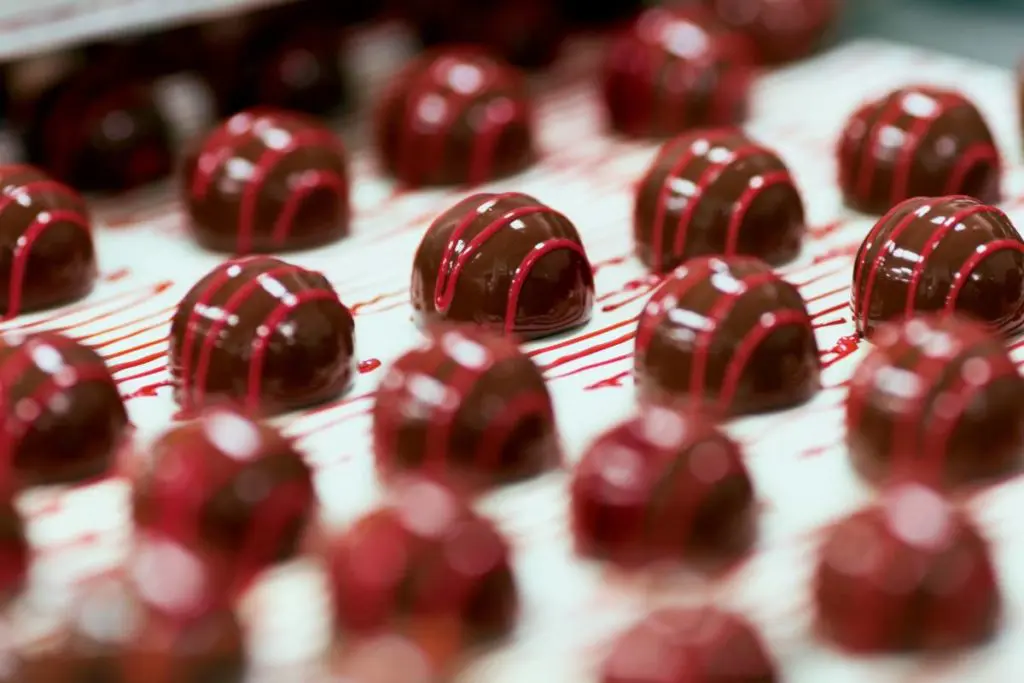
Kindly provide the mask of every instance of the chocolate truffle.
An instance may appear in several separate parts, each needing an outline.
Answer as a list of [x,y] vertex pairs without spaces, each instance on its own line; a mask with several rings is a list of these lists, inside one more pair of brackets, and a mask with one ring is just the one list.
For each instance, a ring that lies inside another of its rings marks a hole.
[[20,165],[7,165],[0,168],[0,304],[4,317],[11,318],[22,312],[45,308],[84,297],[92,290],[97,274],[97,268],[89,214],[81,197],[73,190],[32,167]]
[[272,427],[255,422],[237,411],[218,407],[204,412],[198,419],[170,430],[153,445],[147,471],[139,477],[134,488],[133,506],[135,525],[147,535],[169,539],[195,550],[226,578],[231,586],[243,587],[256,574],[274,562],[291,559],[296,553],[316,503],[311,471],[293,445]]
[[526,82],[519,72],[483,51],[473,48],[433,50],[417,58],[397,75],[383,94],[376,117],[378,150],[384,168],[400,182],[410,187],[445,185],[477,185],[522,171],[534,163],[536,156],[533,139],[533,106]]
[[940,652],[983,642],[997,629],[1000,611],[1000,594],[987,543],[969,520],[930,489],[909,483],[886,492],[880,505],[856,513],[830,529],[820,551],[814,587],[819,629],[824,636],[847,650],[860,653],[880,653],[919,650]]
[[633,137],[668,137],[692,128],[731,125],[746,118],[749,91],[754,75],[750,48],[745,37],[723,26],[709,14],[696,7],[650,8],[615,38],[608,49],[603,76],[603,96],[610,125],[616,132]]
[[10,495],[0,496],[0,604],[19,593],[26,582],[30,563],[30,547],[26,537],[24,523]]
[[959,317],[928,316],[881,328],[873,338],[873,348],[852,376],[846,405],[847,439],[853,463],[870,479],[914,478],[936,485],[981,479],[1008,472],[1019,463],[1024,442],[1024,383],[1002,342],[978,323]]
[[576,468],[571,489],[571,515],[579,551],[625,564],[678,559],[711,552],[718,556],[747,548],[753,534],[753,488],[739,448],[709,421],[697,415],[688,415],[657,406],[605,433],[591,445]]
[[45,485],[78,482],[107,473],[114,465],[127,436],[128,418],[118,389],[102,358],[90,348],[56,332],[44,332],[28,335],[12,332],[0,339],[0,413],[3,421],[0,425],[0,452],[7,454],[14,479],[19,485]]
[[426,46],[461,44],[473,44],[484,45],[513,64],[528,68],[539,68],[551,64],[558,55],[566,33],[566,22],[558,3],[550,0],[492,0],[486,3],[475,0],[400,0],[401,12],[412,24],[421,43]]
[[422,323],[442,321],[470,322],[526,340],[555,334],[583,324],[590,319],[594,298],[593,271],[574,224],[565,216],[528,195],[519,193],[473,194],[440,215],[427,230],[416,252],[411,283],[411,302]]
[[869,337],[883,322],[900,320],[920,312],[963,312],[979,319],[1008,334],[1024,326],[1024,242],[1003,212],[965,195],[939,198],[914,198],[901,203],[880,219],[868,233],[857,254],[854,268],[851,306],[858,333]]
[[247,411],[273,414],[309,406],[337,396],[350,386],[355,371],[353,318],[324,275],[271,257],[256,256],[227,261],[214,269],[193,286],[179,304],[172,322],[169,346],[169,363],[177,400],[186,413],[226,401],[241,403]]
[[665,143],[638,186],[634,210],[634,235],[637,256],[657,273],[668,272],[689,258],[711,254],[750,254],[772,264],[781,264],[794,258],[798,253],[805,228],[803,201],[786,166],[775,153],[733,129],[714,129],[685,134]]
[[752,257],[738,256],[730,257],[698,257],[677,268],[655,292],[639,318],[635,347],[636,381],[644,402],[683,404],[698,407],[718,416],[749,414],[787,408],[807,401],[819,387],[820,362],[818,347],[804,301],[795,287],[777,276],[766,264]]
[[452,491],[432,481],[416,479],[405,482],[395,490],[392,503],[357,520],[349,530],[332,542],[327,552],[328,576],[332,586],[338,622],[351,633],[364,634],[392,630],[426,633],[435,628],[452,634],[461,644],[505,635],[514,625],[518,603],[516,583],[510,566],[510,547],[490,521],[478,515]]
[[122,192],[155,182],[170,175],[174,162],[171,130],[168,122],[156,103],[151,82],[134,78],[119,80],[110,75],[122,71],[118,63],[101,60],[72,73],[42,94],[36,103],[26,136],[26,146],[30,159],[58,179],[84,192]]
[[240,253],[276,251],[318,246],[338,239],[348,233],[350,215],[347,155],[342,143],[327,127],[305,116],[274,110],[252,110],[237,114],[224,122],[207,136],[199,150],[185,162],[183,193],[190,217],[189,227],[199,243],[211,249]]
[[626,632],[613,644],[602,668],[601,683],[775,683],[778,679],[775,664],[754,628],[741,616],[710,606],[665,608],[655,611]]
[[149,567],[166,581],[159,596],[151,596],[122,577],[99,579],[85,591],[66,613],[58,616],[46,615],[39,619],[49,632],[44,640],[21,649],[15,669],[18,683],[153,683],[157,681],[201,683],[244,683],[246,671],[243,632],[231,611],[225,607],[212,605],[188,606],[187,611],[181,611],[180,598],[171,593],[176,590],[188,595],[193,575],[175,576],[168,571],[171,567],[187,570],[193,568],[164,553],[165,568]]
[[754,44],[760,63],[775,64],[791,61],[810,55],[823,43],[825,35],[835,22],[842,4],[841,0],[704,0],[705,4],[712,10],[723,23],[748,35]]
[[974,104],[959,93],[931,87],[918,86],[899,89],[882,98],[865,104],[851,116],[842,134],[838,148],[839,182],[848,207],[867,213],[882,214],[908,198],[964,194],[992,205],[1000,200],[1001,159],[989,127]]
[[[513,341],[467,325],[433,329],[428,344],[405,354],[392,365],[380,383],[373,411],[373,440],[377,463],[383,473],[416,469],[437,476],[452,477],[477,485],[531,477],[560,462],[560,452],[551,400],[540,371]],[[422,387],[431,386],[435,391],[426,393]]]

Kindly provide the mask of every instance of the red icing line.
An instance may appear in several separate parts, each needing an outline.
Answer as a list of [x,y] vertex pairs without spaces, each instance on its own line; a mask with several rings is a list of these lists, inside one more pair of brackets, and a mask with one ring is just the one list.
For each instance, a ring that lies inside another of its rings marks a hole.
[[231,271],[233,266],[237,267],[240,272],[252,259],[241,259],[217,271],[195,302],[187,318],[182,338],[182,346],[180,356],[181,368],[180,379],[182,407],[187,410],[194,404],[191,396],[193,347],[199,335],[195,329],[199,323],[200,311],[210,305],[213,299],[223,286],[232,279]]
[[[694,340],[694,348],[690,382],[692,396],[699,400],[704,398],[707,380],[707,365],[712,342],[719,325],[729,314],[741,298],[756,288],[777,281],[777,276],[772,272],[765,272],[751,275],[738,280],[742,286],[737,292],[721,292],[718,299],[711,307],[706,316],[709,326],[698,332]],[[730,358],[729,366],[735,362],[735,358]],[[725,374],[729,375],[729,368]]]
[[1012,250],[1024,254],[1024,244],[1018,239],[1003,239],[980,245],[961,266],[953,277],[953,284],[948,293],[945,303],[945,311],[950,312],[954,311],[961,292],[973,272],[981,262],[994,252]]
[[[873,290],[877,275],[884,262],[887,255],[887,247],[898,239],[901,233],[920,217],[924,217],[933,210],[934,205],[925,203],[929,200],[921,198],[914,201],[916,206],[907,206],[908,212],[893,226],[885,240],[880,244],[867,272],[862,298],[857,313],[866,329]],[[890,218],[884,218],[875,226],[879,228],[879,232],[888,226]],[[855,280],[854,289],[855,293],[860,290],[859,277],[862,274],[858,272]],[[868,250],[865,247],[863,256],[866,260]],[[918,213],[924,208],[926,213]],[[872,237],[878,237],[877,233]]]
[[[296,293],[291,293],[272,310],[255,329],[255,335],[251,346],[248,381],[247,408],[253,411],[258,410],[265,357],[270,337],[276,332],[287,316],[293,312],[298,306],[316,301],[338,301],[337,295],[333,290],[321,289],[309,289]],[[271,270],[265,274],[270,276]]]
[[[697,180],[695,184],[696,192],[688,201],[678,220],[672,251],[674,257],[681,257],[686,244],[686,240],[692,217],[698,205],[712,186],[732,164],[740,161],[761,152],[761,148],[753,144],[749,144],[730,151],[729,159],[721,163],[709,160],[709,165]],[[707,152],[715,149],[713,140],[708,141],[712,143]],[[734,215],[738,207],[734,205],[733,209]]]
[[754,178],[734,205],[728,228],[725,254],[731,255],[736,253],[740,230],[743,221],[752,206],[761,193],[773,186],[784,184],[792,184],[792,179],[788,171],[782,170],[758,176]]
[[905,314],[909,317],[914,314],[917,291],[927,263],[931,254],[939,245],[948,233],[964,220],[971,216],[989,212],[1000,213],[997,209],[981,204],[977,204],[956,212],[935,229],[921,248],[920,257],[914,266],[908,286]]
[[[303,268],[289,264],[283,264],[260,273],[240,286],[236,291],[232,293],[221,307],[224,315],[216,319],[203,337],[196,369],[195,385],[193,389],[194,397],[190,400],[185,398],[184,393],[182,401],[194,408],[202,406],[205,392],[205,384],[215,345],[229,318],[233,314],[254,294],[262,288],[263,281],[268,278],[277,278],[288,275],[300,275],[306,272]],[[250,359],[250,379],[254,362],[258,359],[262,362],[263,351],[257,349],[255,336],[254,340],[253,355]],[[288,293],[292,296],[300,299],[305,298],[306,291],[298,294]],[[186,329],[185,335],[195,334],[195,330],[191,326]],[[253,399],[250,393],[248,400]],[[269,330],[272,334],[275,330]]]
[[78,227],[88,233],[90,229],[87,219],[79,212],[68,210],[46,210],[39,213],[15,244],[11,274],[8,310],[5,319],[9,319],[16,316],[20,311],[25,274],[32,247],[42,234],[52,225],[63,223]]
[[[808,318],[804,312],[790,309],[771,313],[761,317],[755,327],[745,335],[737,346],[729,363],[722,385],[719,401],[719,409],[724,412],[728,409],[731,404],[739,385],[742,374],[754,352],[769,335],[781,327],[792,325],[800,325],[804,326],[809,324]],[[770,320],[766,321],[766,316],[770,316]]]
[[544,240],[530,251],[517,268],[511,281],[506,310],[505,329],[506,334],[510,334],[514,331],[520,295],[532,269],[542,257],[554,251],[567,250],[577,253],[582,259],[586,261],[586,255],[582,245],[570,239],[564,238]]
[[[944,103],[942,97],[935,95],[934,99],[940,104],[929,115],[916,117],[909,125],[905,133],[906,139],[898,154],[894,168],[894,174],[891,192],[891,203],[897,203],[907,196],[911,171],[916,150],[933,125],[935,121],[948,111],[947,104],[951,107],[956,105],[950,102]],[[881,125],[876,124],[876,135],[880,134]],[[866,192],[871,192],[869,186]]]
[[325,189],[333,191],[339,198],[341,202],[346,202],[348,189],[346,182],[341,176],[336,173],[324,171],[310,171],[303,174],[296,186],[288,197],[275,223],[272,235],[272,240],[275,245],[280,246],[284,244],[289,232],[293,228],[294,219],[305,199],[315,191]]
[[988,143],[978,143],[970,147],[959,156],[950,175],[946,188],[946,194],[954,194],[963,191],[963,183],[968,173],[977,165],[983,161],[989,160],[993,166],[998,166],[999,154],[995,146]]
[[682,275],[669,280],[655,291],[641,315],[638,323],[635,348],[637,353],[645,352],[656,329],[672,308],[678,305],[690,290],[702,281],[698,274],[703,275],[710,270],[711,257],[701,257],[690,261],[679,271]]

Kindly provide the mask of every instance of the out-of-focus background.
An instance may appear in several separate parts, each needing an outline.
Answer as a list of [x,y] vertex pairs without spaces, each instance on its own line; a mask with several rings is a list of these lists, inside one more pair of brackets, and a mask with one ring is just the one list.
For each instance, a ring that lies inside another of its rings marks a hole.
[[1024,24],[1024,3],[1020,0],[857,0],[848,4],[848,15],[841,29],[842,37],[877,36],[952,53],[1004,66],[1014,66],[1021,56],[1024,44],[1021,38],[1021,29]]

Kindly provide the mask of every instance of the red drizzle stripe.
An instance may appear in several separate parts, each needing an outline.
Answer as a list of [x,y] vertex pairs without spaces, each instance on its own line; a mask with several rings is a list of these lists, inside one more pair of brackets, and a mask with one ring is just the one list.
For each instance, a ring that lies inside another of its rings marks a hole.
[[[764,272],[750,275],[738,280],[741,286],[736,292],[720,293],[719,298],[710,309],[706,317],[709,325],[698,332],[694,341],[694,348],[690,382],[690,391],[695,399],[700,400],[704,398],[707,382],[707,367],[713,339],[721,324],[744,296],[754,289],[777,281],[777,276],[772,272]],[[735,359],[730,359],[730,366]]]
[[508,297],[505,321],[505,334],[511,334],[515,328],[520,295],[532,269],[542,257],[554,251],[563,250],[571,251],[577,254],[585,261],[586,257],[585,251],[579,243],[567,238],[558,238],[543,241],[534,247],[526,256],[517,268],[512,278]]
[[[733,164],[760,153],[763,149],[753,144],[749,144],[730,151],[727,159],[723,161],[710,161],[709,165],[697,180],[695,186],[695,194],[687,203],[678,220],[672,251],[674,257],[681,257],[685,247],[691,221],[697,207],[711,187],[724,173]],[[714,148],[713,144],[708,150],[708,154]],[[733,212],[737,211],[734,205]]]
[[727,238],[725,249],[725,255],[733,255],[737,252],[740,229],[747,214],[761,193],[774,186],[786,184],[793,185],[792,177],[787,169],[757,176],[754,178],[734,205],[727,232]]
[[[908,286],[905,313],[910,318],[915,312],[916,297],[920,282],[931,254],[940,244],[947,234],[963,221],[972,216],[990,212],[1002,214],[997,209],[981,204],[976,204],[967,208],[954,213],[934,229],[922,247],[920,256],[914,266]],[[970,199],[965,197],[954,197],[949,200],[961,198]]]
[[755,327],[746,333],[734,351],[727,368],[720,392],[719,405],[721,412],[727,412],[738,390],[742,375],[755,351],[774,331],[786,326],[800,326],[805,327],[810,324],[806,312],[790,309],[773,312],[762,316]]
[[1019,239],[1003,239],[990,242],[979,246],[961,266],[953,277],[953,284],[948,293],[945,303],[945,311],[950,312],[955,310],[960,293],[974,271],[981,263],[993,253],[1000,251],[1014,251],[1024,254],[1024,243]]
[[90,229],[87,218],[77,211],[67,210],[46,210],[40,212],[17,241],[14,250],[11,274],[8,309],[5,319],[11,318],[17,315],[21,308],[23,289],[26,270],[32,247],[48,228],[61,223],[78,227],[88,234]]
[[703,277],[710,269],[711,259],[706,257],[691,260],[655,291],[639,318],[635,347],[637,354],[645,352],[658,326],[681,301],[691,289],[703,281]]
[[998,166],[999,160],[999,153],[996,147],[989,143],[978,143],[971,146],[958,157],[948,180],[945,191],[946,194],[954,194],[963,191],[964,182],[968,173],[980,163],[987,160],[991,162],[993,166]]
[[[866,330],[874,286],[879,271],[886,259],[889,245],[894,244],[901,234],[915,221],[928,215],[934,208],[934,204],[927,203],[926,199],[913,200],[917,205],[899,205],[908,209],[907,213],[894,225],[885,240],[881,243],[870,265],[863,288],[863,292],[860,306],[856,307],[855,311],[862,325]],[[854,288],[855,293],[861,291],[860,281],[855,279]],[[876,227],[880,226],[885,227],[890,220],[884,217]],[[862,256],[867,257],[867,248]]]

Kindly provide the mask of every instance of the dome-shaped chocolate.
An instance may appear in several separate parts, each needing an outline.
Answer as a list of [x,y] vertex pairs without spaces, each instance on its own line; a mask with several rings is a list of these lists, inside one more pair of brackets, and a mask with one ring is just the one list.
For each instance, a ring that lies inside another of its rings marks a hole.
[[209,405],[227,402],[241,403],[248,412],[270,414],[301,408],[333,398],[349,387],[355,373],[353,317],[324,275],[268,256],[242,258],[221,264],[196,283],[179,304],[170,328],[169,363],[177,400],[187,413],[199,410]]
[[998,203],[1001,195],[1001,158],[988,125],[975,105],[960,93],[931,87],[920,86],[899,89],[864,105],[851,116],[842,134],[838,148],[839,182],[847,204],[857,210],[881,215],[908,198],[952,195],[968,195],[988,204]]
[[[463,480],[468,484],[486,484],[530,477],[559,462],[560,452],[551,400],[540,371],[513,341],[468,325],[433,329],[428,344],[403,355],[392,365],[380,383],[373,410],[373,440],[378,466],[384,473],[415,469],[433,476]],[[444,401],[421,390],[425,382],[443,392]]]
[[241,112],[228,119],[206,136],[200,149],[186,161],[183,178],[183,192],[190,219],[188,225],[196,240],[208,248],[237,253],[280,251],[317,246],[339,239],[348,233],[350,214],[347,153],[340,139],[324,125],[308,117],[284,111],[262,109]]
[[1020,463],[1024,446],[1024,381],[1002,342],[979,324],[964,318],[928,316],[881,328],[872,339],[872,349],[852,376],[846,404],[847,440],[853,462],[862,473],[874,480],[916,478],[932,485],[953,484],[987,478],[1010,471]]
[[703,416],[655,407],[601,435],[587,450],[575,470],[571,491],[571,515],[578,548],[584,554],[613,560],[625,565],[719,555],[731,555],[746,548],[753,535],[753,486],[738,446]]
[[814,591],[819,629],[829,640],[854,653],[877,653],[924,650],[938,653],[983,642],[996,631],[1001,611],[1001,597],[988,545],[972,522],[933,491],[917,485],[905,485],[886,492],[880,505],[853,514],[830,529],[821,548],[815,578]]
[[20,485],[46,485],[79,482],[108,473],[117,463],[117,457],[127,438],[128,418],[120,393],[103,359],[92,349],[58,333],[44,332],[32,334],[9,333],[0,338],[0,450],[7,455],[14,480]]
[[398,74],[385,90],[376,115],[376,131],[378,151],[385,169],[401,183],[410,187],[445,185],[476,185],[523,171],[535,162],[533,104],[525,79],[520,72],[482,50],[474,48],[438,48],[419,56]]
[[698,7],[654,7],[641,14],[631,26],[621,32],[609,45],[603,72],[602,92],[610,126],[614,131],[633,137],[667,137],[695,128],[737,124],[746,118],[750,86],[754,76],[751,51],[745,37],[721,24],[714,16]]
[[561,332],[589,321],[594,301],[593,271],[577,231],[568,217],[528,195],[513,192],[500,194],[478,194],[468,197],[440,215],[427,230],[416,253],[411,282],[411,303],[424,324],[445,321],[474,323],[525,339],[537,338]]
[[752,255],[772,264],[785,263],[798,254],[805,228],[803,201],[788,168],[775,153],[734,129],[714,129],[685,134],[665,143],[643,178],[637,190],[634,212],[634,236],[638,257],[657,273],[668,272],[691,257],[715,254],[731,255],[740,254]]
[[696,257],[675,270],[654,293],[638,320],[635,359],[637,385],[644,401],[697,406],[717,416],[756,413],[795,406],[811,398],[819,386],[820,363],[818,347],[804,302],[796,288],[776,275],[765,263],[751,257]]
[[96,258],[89,215],[83,199],[72,189],[30,166],[9,165],[0,167],[0,311],[6,317],[65,303],[85,296],[92,290],[97,274]]
[[954,196],[939,198],[914,198],[901,203],[880,219],[868,233],[857,254],[854,268],[851,306],[858,332],[869,337],[881,323],[901,320],[919,313],[965,313],[1009,334],[1024,325],[1024,241],[1003,212],[969,197]]

